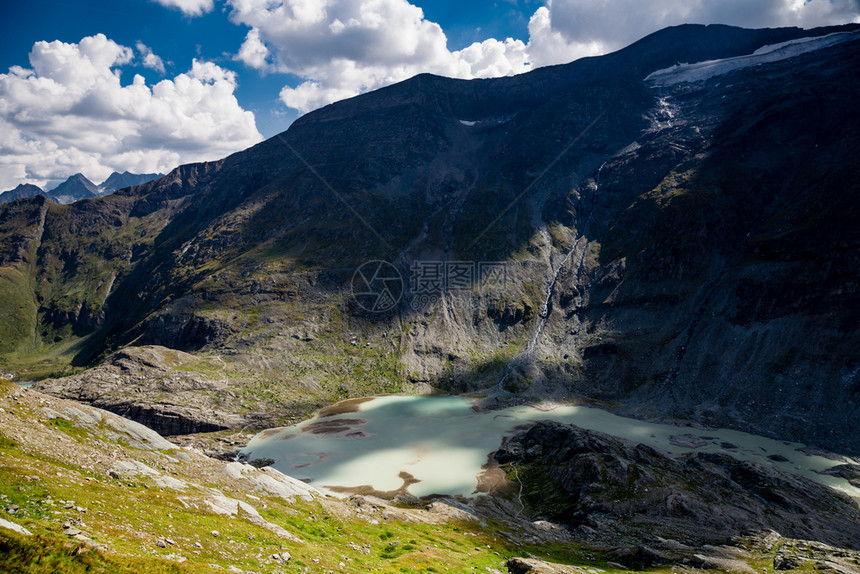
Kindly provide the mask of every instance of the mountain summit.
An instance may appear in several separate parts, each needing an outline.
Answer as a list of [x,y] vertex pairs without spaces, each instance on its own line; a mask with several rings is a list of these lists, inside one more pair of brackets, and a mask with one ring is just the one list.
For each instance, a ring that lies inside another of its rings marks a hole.
[[44,191],[39,187],[32,184],[26,183],[24,184],[20,184],[13,189],[0,193],[0,203],[5,203],[19,199],[33,197],[37,195],[44,195]]
[[135,174],[127,171],[121,174],[115,171],[102,184],[96,185],[80,173],[74,175],[58,186],[46,192],[37,186],[30,184],[21,184],[14,189],[0,194],[0,203],[4,203],[18,199],[42,195],[46,196],[60,204],[69,204],[81,199],[95,198],[113,193],[124,188],[143,184],[164,176],[160,173],[144,174]]
[[93,198],[100,196],[100,189],[80,172],[71,176],[64,182],[55,188],[47,192],[46,195],[60,204],[69,204],[81,199]]
[[[858,261],[858,119],[860,49],[855,26],[808,30],[686,25],[662,30],[618,52],[512,77],[467,81],[425,75],[308,113],[283,134],[220,161],[181,166],[164,177],[82,205],[56,206],[39,197],[0,206],[0,296],[8,303],[0,319],[0,349],[6,369],[34,376],[99,364],[85,374],[41,383],[54,394],[82,397],[161,429],[275,424],[339,398],[397,391],[480,392],[488,407],[538,399],[586,400],[641,417],[691,420],[860,454],[860,363]],[[677,82],[654,82],[674,66],[750,56],[767,46],[837,33],[841,41]],[[174,376],[170,353],[159,349],[160,361],[132,361],[123,348],[131,344],[186,351],[212,360],[201,370]]]
[[143,184],[164,176],[160,173],[140,174],[136,174],[126,171],[122,173],[114,172],[103,182],[98,186],[102,194],[110,194],[124,188]]

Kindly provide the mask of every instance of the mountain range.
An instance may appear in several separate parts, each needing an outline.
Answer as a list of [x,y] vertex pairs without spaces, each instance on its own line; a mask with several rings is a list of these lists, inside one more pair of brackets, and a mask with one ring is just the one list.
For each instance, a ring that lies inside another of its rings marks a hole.
[[18,199],[43,195],[60,204],[68,204],[78,200],[99,197],[112,193],[122,188],[145,183],[163,176],[163,174],[134,174],[127,171],[121,174],[115,171],[102,184],[96,185],[80,173],[70,176],[67,180],[51,190],[45,191],[35,185],[26,183],[18,185],[15,189],[0,193],[0,203],[5,203]]
[[[25,390],[0,379],[0,501],[0,568],[59,563],[112,571],[270,571],[475,570],[516,573],[604,571],[857,571],[860,471],[860,410],[860,164],[856,151],[860,142],[860,24],[805,30],[685,25],[661,30],[617,52],[503,78],[467,81],[424,75],[307,113],[282,134],[221,160],[180,166],[164,177],[63,206],[40,194],[0,204],[0,374],[37,383]],[[324,418],[359,411],[357,398],[388,393],[466,393],[481,411],[519,404],[586,404],[629,417],[669,423],[666,442],[657,447],[630,438],[655,431],[633,419],[625,436],[544,420],[518,426],[488,456],[473,497],[416,499],[407,490],[415,476],[402,472],[403,488],[381,493],[365,485],[341,500],[277,471],[271,458],[239,458],[238,448],[260,429],[272,442],[294,435],[271,428],[319,415],[306,432],[361,440],[365,418]],[[796,451],[821,464],[806,476],[791,469]],[[780,450],[768,451],[736,430],[771,437]],[[66,194],[92,193],[85,179],[72,177]]]
[[[662,30],[618,52],[506,78],[466,81],[425,75],[308,113],[278,136],[222,160],[182,166],[164,177],[97,199],[62,207],[37,196],[0,207],[0,295],[6,303],[0,322],[3,367],[24,377],[70,374],[89,366],[87,373],[41,383],[41,388],[131,414],[154,427],[177,425],[186,431],[282,423],[337,399],[393,391],[476,392],[488,407],[538,399],[584,400],[626,415],[728,427],[860,454],[860,375],[858,324],[858,131],[858,27],[747,30],[725,26],[686,25]],[[171,393],[148,372],[172,372],[171,363],[128,362],[127,345],[161,347],[195,353],[210,360],[203,372],[177,373]],[[368,308],[354,295],[356,271],[373,260],[390,263],[384,308]],[[731,60],[715,74],[668,81],[688,69],[678,64]],[[751,58],[759,49],[781,57]]]

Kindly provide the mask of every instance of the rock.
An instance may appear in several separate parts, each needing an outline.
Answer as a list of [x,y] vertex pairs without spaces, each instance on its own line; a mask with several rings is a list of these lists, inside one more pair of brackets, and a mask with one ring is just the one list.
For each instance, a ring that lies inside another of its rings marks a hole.
[[315,497],[323,495],[316,488],[304,482],[284,474],[271,467],[258,468],[238,462],[233,462],[226,465],[223,472],[228,476],[249,486],[253,491],[269,496],[277,496],[287,500],[291,500],[297,497],[310,501]]
[[217,538],[218,537],[220,536],[219,532],[216,530],[212,530],[211,533],[212,536]]
[[204,506],[210,511],[220,515],[231,516],[237,516],[241,513],[248,521],[264,528],[283,538],[297,542],[302,541],[278,525],[269,522],[262,518],[257,510],[249,504],[239,500],[220,495],[207,496],[202,501]]
[[[838,574],[854,574],[858,572],[858,565],[860,565],[860,551],[835,547],[815,541],[803,540],[795,540],[780,538],[778,541],[779,547],[774,556],[773,565],[775,571],[788,571],[798,569],[812,569],[816,571],[831,572]],[[763,549],[767,547],[766,543],[762,545]]]
[[158,539],[156,542],[156,546],[160,548],[166,548],[167,546],[167,544],[165,540],[163,539]]
[[154,477],[154,481],[157,486],[164,488],[169,488],[174,490],[183,491],[189,487],[188,483],[182,480],[169,476],[162,475]]
[[0,527],[9,529],[14,531],[20,534],[27,535],[33,535],[30,531],[24,527],[13,522],[0,518]]
[[509,574],[580,574],[584,571],[578,568],[548,562],[531,558],[522,558],[516,557],[510,559],[505,562]]
[[121,460],[123,461],[116,461],[108,471],[109,476],[117,478],[148,477],[154,477],[161,476],[160,472],[141,462],[133,460],[129,461]]
[[[76,406],[66,405],[61,412],[48,407],[42,407],[42,412],[50,419],[59,418],[69,421],[75,426],[82,429],[93,431],[97,430],[100,435],[107,440],[121,442],[129,446],[143,450],[171,450],[177,447],[149,428],[141,424],[98,408],[77,404]],[[74,399],[77,397],[68,397]]]
[[801,561],[795,556],[791,556],[778,551],[773,560],[773,564],[774,570],[782,571],[789,570],[793,570],[801,566]]
[[[619,544],[610,559],[634,569],[663,564],[666,558],[659,550],[641,545],[638,533],[645,529],[653,536],[669,539],[709,541],[740,536],[750,531],[777,531],[793,538],[819,540],[836,547],[860,547],[860,510],[855,501],[836,491],[807,479],[777,469],[739,460],[727,454],[700,452],[673,455],[597,432],[555,422],[538,422],[507,437],[493,457],[501,464],[515,464],[522,483],[522,500],[529,514],[545,517],[575,530],[583,526],[590,528],[592,540],[607,532],[629,532],[626,544]],[[612,526],[604,531],[598,525],[610,519]]]
[[[252,421],[216,407],[213,403],[214,396],[220,404],[228,397],[219,392],[225,389],[224,379],[210,380],[192,371],[178,371],[173,368],[185,364],[198,364],[200,360],[189,354],[159,346],[145,346],[125,349],[114,354],[98,367],[88,370],[87,375],[40,381],[33,388],[52,395],[84,402],[133,420],[117,430],[146,445],[139,448],[176,449],[175,445],[169,444],[160,435],[178,435],[221,430],[246,425]],[[91,416],[92,412],[81,409],[81,416]],[[108,416],[106,422],[116,421]],[[160,439],[161,445],[153,444]]]
[[421,500],[415,496],[408,493],[398,493],[392,500],[393,503],[398,504],[402,504],[408,506],[417,506],[421,505]]

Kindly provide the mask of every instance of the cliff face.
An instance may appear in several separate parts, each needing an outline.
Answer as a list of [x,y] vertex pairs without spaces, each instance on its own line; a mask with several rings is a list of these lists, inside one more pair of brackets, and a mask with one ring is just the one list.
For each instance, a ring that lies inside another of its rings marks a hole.
[[[699,452],[673,456],[641,444],[631,444],[600,433],[552,422],[540,422],[507,438],[493,457],[512,471],[522,486],[520,500],[529,513],[563,524],[586,540],[616,536],[616,542],[636,543],[645,531],[655,539],[669,540],[696,539],[718,543],[751,532],[774,531],[837,546],[856,549],[860,544],[854,525],[860,516],[856,503],[853,499],[794,476],[750,462],[742,462],[728,454]],[[652,551],[651,555],[627,556],[626,567],[645,568],[661,562],[660,555]]]
[[[2,315],[6,368],[34,369],[26,357],[57,356],[59,348],[81,366],[131,341],[217,356],[229,366],[228,387],[246,390],[249,404],[311,405],[353,395],[434,387],[449,391],[482,390],[490,404],[536,398],[580,396],[633,415],[689,418],[860,453],[858,362],[858,170],[858,41],[852,37],[832,46],[697,81],[659,86],[645,78],[676,63],[740,57],[766,45],[838,30],[754,30],[686,25],[659,32],[620,52],[509,78],[466,82],[426,75],[307,114],[283,134],[221,161],[179,168],[160,180],[71,206],[47,206],[37,198],[0,206],[2,288],[22,299]],[[368,309],[354,296],[356,268],[374,259],[390,262],[395,271],[385,284],[397,305]]]

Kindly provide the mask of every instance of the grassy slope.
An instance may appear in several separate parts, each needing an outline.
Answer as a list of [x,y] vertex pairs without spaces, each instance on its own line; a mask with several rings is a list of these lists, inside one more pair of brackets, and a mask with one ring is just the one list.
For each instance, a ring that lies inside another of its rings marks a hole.
[[[85,429],[62,419],[46,419],[43,406],[59,410],[75,404],[1,384],[0,506],[5,511],[13,505],[20,507],[12,514],[1,512],[2,518],[19,523],[33,533],[29,537],[0,528],[0,571],[13,573],[148,572],[222,572],[232,567],[248,572],[384,572],[505,571],[503,564],[508,557],[534,555],[554,562],[597,567],[613,573],[592,549],[517,539],[510,525],[495,522],[481,523],[434,516],[420,509],[392,508],[371,514],[337,499],[289,500],[254,493],[221,474],[222,462],[193,455],[193,460],[171,462],[161,453],[130,448],[108,440],[99,427]],[[232,517],[210,513],[197,504],[214,489],[255,507],[265,520],[283,527],[303,542],[288,541],[247,520],[243,513]],[[118,460],[139,460],[178,479],[199,485],[181,492],[160,487],[148,478],[111,478],[105,469]],[[84,532],[87,541],[68,536],[64,522]],[[286,550],[293,557],[286,566],[269,557]],[[163,537],[172,540],[163,549],[156,543]]]

